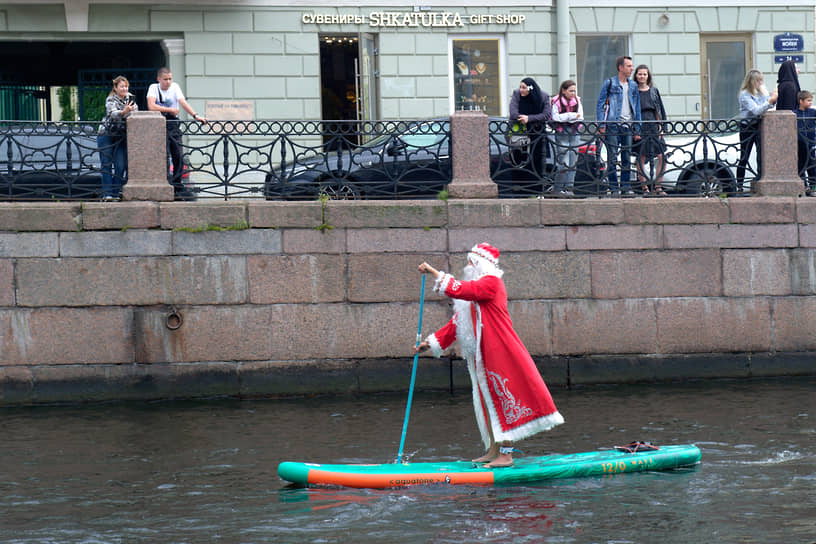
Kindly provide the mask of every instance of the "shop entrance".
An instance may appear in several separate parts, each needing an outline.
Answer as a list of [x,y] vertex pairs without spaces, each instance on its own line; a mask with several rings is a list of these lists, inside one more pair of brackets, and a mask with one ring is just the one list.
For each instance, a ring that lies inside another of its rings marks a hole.
[[350,35],[320,35],[321,95],[321,115],[323,120],[369,121],[377,119],[376,98],[376,74],[375,61],[377,52],[373,35],[363,33]]

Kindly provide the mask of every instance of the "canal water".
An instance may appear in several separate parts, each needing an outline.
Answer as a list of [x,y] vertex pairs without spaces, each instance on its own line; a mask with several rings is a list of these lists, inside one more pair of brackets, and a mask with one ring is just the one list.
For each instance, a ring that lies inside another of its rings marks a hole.
[[[658,444],[695,443],[702,449],[702,464],[690,469],[552,481],[513,487],[436,486],[389,490],[290,488],[277,477],[276,466],[284,460],[355,463],[390,462],[397,455],[407,395],[282,400],[130,403],[0,409],[0,542],[5,543],[458,543],[639,543],[643,542],[816,543],[816,378],[792,378],[766,381],[711,381],[669,385],[598,387],[552,391],[567,424],[517,444],[528,455],[587,451],[642,440]],[[405,449],[415,461],[469,459],[482,453],[468,391],[455,394],[421,394],[414,398]]]

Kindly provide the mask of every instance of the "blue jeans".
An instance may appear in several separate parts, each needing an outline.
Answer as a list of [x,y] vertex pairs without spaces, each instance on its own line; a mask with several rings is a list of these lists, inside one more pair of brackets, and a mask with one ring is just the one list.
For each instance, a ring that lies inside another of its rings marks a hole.
[[555,191],[569,190],[573,189],[576,172],[575,167],[577,162],[578,152],[578,148],[581,143],[580,136],[571,129],[568,129],[563,132],[556,132],[555,136],[556,144],[556,153],[557,157],[556,162],[558,172],[555,178]]
[[[607,168],[609,187],[611,191],[631,191],[630,178],[631,163],[630,154],[632,148],[633,138],[631,126],[624,124],[610,123],[606,125],[605,134],[605,142],[607,153]],[[620,180],[622,187],[618,184],[617,171],[616,170],[619,164],[621,172]],[[617,157],[620,153],[620,163],[617,162]]]
[[112,138],[107,134],[102,134],[97,136],[97,145],[100,153],[103,197],[109,196],[117,198],[121,196],[121,187],[126,182],[127,172],[127,147],[125,138]]

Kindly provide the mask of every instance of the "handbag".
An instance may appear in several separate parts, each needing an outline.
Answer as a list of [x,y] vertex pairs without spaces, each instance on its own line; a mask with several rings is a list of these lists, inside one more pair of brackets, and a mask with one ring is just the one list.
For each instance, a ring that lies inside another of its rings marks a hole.
[[512,126],[510,131],[507,136],[507,142],[510,147],[517,148],[522,148],[530,145],[530,138],[525,129],[520,123],[516,122]]
[[126,136],[126,122],[120,119],[115,121],[113,120],[108,121],[105,126],[107,134],[112,138],[122,138]]

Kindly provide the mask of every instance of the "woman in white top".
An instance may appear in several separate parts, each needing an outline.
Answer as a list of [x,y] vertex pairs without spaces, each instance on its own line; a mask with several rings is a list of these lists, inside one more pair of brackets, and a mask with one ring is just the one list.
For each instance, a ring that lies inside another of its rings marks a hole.
[[557,196],[571,197],[575,196],[573,191],[580,138],[578,132],[581,126],[580,122],[583,118],[583,108],[581,100],[576,93],[577,86],[574,80],[566,80],[561,83],[558,95],[552,99],[552,119],[555,123],[556,157],[558,172],[555,178],[554,193]]
[[756,147],[756,176],[759,177],[761,172],[761,144],[759,136],[759,129],[762,114],[771,109],[779,97],[776,90],[769,94],[763,85],[764,79],[762,72],[753,68],[746,75],[738,95],[740,122],[740,157],[737,169],[737,191],[743,191],[745,173],[752,149]]

